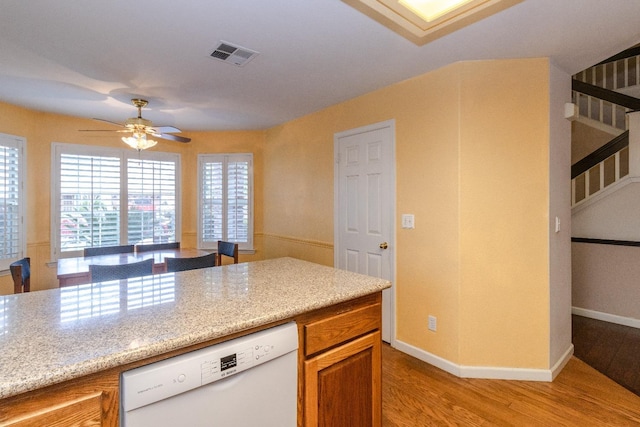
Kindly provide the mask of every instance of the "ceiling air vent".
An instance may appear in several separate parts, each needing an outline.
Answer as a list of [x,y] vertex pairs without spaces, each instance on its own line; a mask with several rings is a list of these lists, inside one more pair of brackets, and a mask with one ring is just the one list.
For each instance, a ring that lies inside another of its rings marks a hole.
[[239,46],[234,45],[225,41],[221,41],[215,49],[210,55],[212,58],[239,66],[243,66],[257,56],[258,52]]

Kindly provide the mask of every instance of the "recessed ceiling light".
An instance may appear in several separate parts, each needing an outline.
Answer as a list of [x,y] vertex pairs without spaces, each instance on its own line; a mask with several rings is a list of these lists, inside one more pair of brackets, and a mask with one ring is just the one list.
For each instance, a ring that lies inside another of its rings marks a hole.
[[524,0],[343,0],[343,1],[418,45],[422,45],[464,27],[519,3]]
[[455,9],[460,7],[473,0],[399,0],[399,3],[406,7],[428,22],[431,22]]

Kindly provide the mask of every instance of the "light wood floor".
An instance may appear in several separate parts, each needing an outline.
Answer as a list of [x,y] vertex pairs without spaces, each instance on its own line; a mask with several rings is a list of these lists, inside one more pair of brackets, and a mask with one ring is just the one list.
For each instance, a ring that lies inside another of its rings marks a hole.
[[461,379],[396,350],[385,344],[383,348],[383,427],[404,426],[411,427],[428,426],[640,426],[640,397],[632,393],[574,357],[552,383],[542,382],[466,379]]

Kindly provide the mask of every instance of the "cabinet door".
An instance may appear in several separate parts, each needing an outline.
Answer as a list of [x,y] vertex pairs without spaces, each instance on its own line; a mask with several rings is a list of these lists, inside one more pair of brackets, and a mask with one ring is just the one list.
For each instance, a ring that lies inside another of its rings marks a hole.
[[304,362],[305,376],[305,426],[336,427],[379,427],[381,423],[381,336],[379,330],[369,334],[319,355]]
[[0,421],[1,426],[22,427],[38,427],[42,426],[55,427],[66,427],[75,426],[90,427],[94,426],[98,427],[103,425],[102,422],[101,393],[96,393],[91,395],[81,397],[74,401],[62,402],[58,405],[44,408],[33,408],[33,412],[20,419],[10,421],[5,424]]
[[116,369],[77,379],[7,398],[0,401],[0,427],[10,426],[17,427],[118,427],[118,403],[119,373]]

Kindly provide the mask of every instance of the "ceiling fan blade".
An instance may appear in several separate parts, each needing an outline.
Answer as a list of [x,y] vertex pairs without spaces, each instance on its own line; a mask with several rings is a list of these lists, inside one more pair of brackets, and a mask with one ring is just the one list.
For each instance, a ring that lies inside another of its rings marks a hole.
[[81,131],[114,132],[134,133],[134,136],[140,137],[139,133],[144,133],[152,135],[158,138],[186,143],[191,141],[190,138],[174,135],[174,133],[181,133],[181,130],[172,126],[153,126],[151,121],[142,117],[142,108],[149,104],[146,100],[134,98],[131,101],[138,110],[138,117],[127,119],[124,124],[114,122],[106,119],[94,118],[96,120],[104,122],[125,129],[115,130],[86,129]]
[[121,127],[125,126],[123,124],[119,123],[104,119],[97,118],[93,118],[93,120],[101,121],[107,123],[117,126]]
[[162,134],[167,133],[181,133],[181,130],[177,128],[170,126],[153,126],[153,130],[154,129],[156,133]]
[[187,143],[191,141],[191,139],[185,137],[169,134],[153,133],[152,135],[156,137],[168,140],[171,140],[179,142]]
[[111,129],[80,129],[77,131],[86,132],[119,132],[117,133],[126,132],[133,132],[132,130],[128,129],[119,130]]

